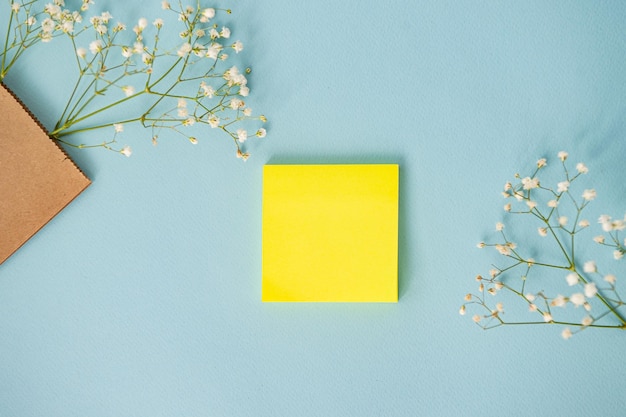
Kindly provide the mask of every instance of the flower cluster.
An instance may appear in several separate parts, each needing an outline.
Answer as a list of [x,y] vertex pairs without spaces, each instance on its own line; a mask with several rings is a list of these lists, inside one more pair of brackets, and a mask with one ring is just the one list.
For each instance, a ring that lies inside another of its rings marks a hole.
[[[243,149],[243,144],[250,136],[265,137],[267,131],[259,126],[248,132],[254,121],[266,123],[263,115],[256,116],[244,100],[250,93],[247,76],[249,68],[242,72],[236,66],[227,64],[230,52],[237,54],[245,48],[240,40],[231,41],[231,29],[216,22],[218,14],[232,11],[200,6],[200,0],[193,6],[172,6],[167,0],[161,3],[162,8],[170,19],[157,18],[150,22],[141,16],[129,30],[124,21],[116,20],[109,11],[87,16],[92,0],[83,0],[79,10],[73,11],[65,8],[64,0],[56,0],[41,6],[37,0],[10,0],[9,28],[0,57],[0,81],[4,78],[24,52],[38,42],[47,43],[62,36],[69,40],[78,71],[75,83],[64,109],[50,135],[66,145],[82,148],[102,147],[130,156],[132,151],[128,146],[118,149],[113,147],[126,124],[137,123],[150,130],[152,142],[156,145],[164,129],[180,134],[194,144],[212,130],[223,131],[234,141],[237,157],[246,160],[250,154]],[[110,139],[88,144],[75,142],[75,134],[110,127]],[[162,28],[170,24],[180,25],[177,39],[162,39]]]
[[[507,325],[534,324],[557,324],[565,326],[561,334],[566,340],[575,333],[590,327],[625,329],[624,302],[618,293],[616,275],[601,270],[595,260],[581,258],[575,248],[579,248],[580,237],[590,226],[590,222],[583,217],[583,210],[598,196],[594,188],[575,192],[574,187],[577,180],[589,171],[585,163],[578,163],[573,174],[567,167],[568,152],[561,151],[557,156],[564,173],[564,179],[553,184],[545,184],[538,175],[548,165],[545,158],[539,159],[532,175],[523,177],[517,174],[515,182],[506,182],[502,194],[507,201],[503,207],[507,216],[528,215],[536,225],[536,246],[520,248],[513,240],[502,222],[496,223],[495,230],[499,237],[492,242],[480,242],[477,246],[481,248],[493,248],[506,259],[507,265],[491,268],[487,276],[477,275],[478,292],[467,294],[459,312],[464,316],[469,308],[477,309],[472,320],[484,329]],[[601,215],[598,220],[605,234],[594,237],[592,241],[611,249],[615,260],[621,260],[626,252],[626,239],[621,240],[620,232],[626,229],[626,216],[622,219],[614,219],[607,215]],[[505,310],[515,315],[522,315],[522,319],[509,320]],[[530,313],[519,312],[520,306]],[[530,319],[524,318],[523,314],[530,314]],[[540,271],[544,276],[537,276]]]

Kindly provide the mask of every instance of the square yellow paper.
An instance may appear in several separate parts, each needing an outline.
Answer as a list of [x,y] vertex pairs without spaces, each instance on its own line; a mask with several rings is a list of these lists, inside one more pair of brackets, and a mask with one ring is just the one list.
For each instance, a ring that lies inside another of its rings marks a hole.
[[265,165],[264,170],[263,203],[263,231],[262,302],[398,302],[397,274],[399,165]]

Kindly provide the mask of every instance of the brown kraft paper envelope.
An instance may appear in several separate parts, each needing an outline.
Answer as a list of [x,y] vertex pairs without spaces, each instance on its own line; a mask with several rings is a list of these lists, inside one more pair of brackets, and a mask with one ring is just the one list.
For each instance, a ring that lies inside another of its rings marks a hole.
[[83,174],[54,140],[48,135],[43,127],[18,99],[2,84],[0,84],[0,265],[4,261],[66,206],[90,184],[90,180]]

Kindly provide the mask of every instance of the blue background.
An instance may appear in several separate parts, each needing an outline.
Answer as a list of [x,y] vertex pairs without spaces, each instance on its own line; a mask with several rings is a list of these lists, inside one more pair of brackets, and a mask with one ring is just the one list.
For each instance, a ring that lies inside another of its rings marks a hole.
[[[530,172],[539,156],[554,164],[557,151],[568,150],[573,162],[584,161],[591,170],[585,180],[599,192],[588,214],[596,235],[599,213],[621,217],[626,207],[624,172],[626,121],[626,3],[622,1],[395,1],[320,1],[262,2],[243,0],[223,4],[233,9],[233,37],[246,45],[239,59],[251,66],[249,105],[269,118],[267,138],[248,140],[252,156],[246,164],[235,158],[232,142],[222,136],[207,136],[194,146],[179,137],[163,138],[156,148],[149,143],[149,132],[128,128],[120,140],[135,150],[130,160],[106,151],[69,151],[94,184],[0,267],[0,416],[253,416],[578,415],[617,416],[626,414],[625,333],[590,329],[565,342],[556,326],[516,327],[483,331],[457,312],[465,293],[475,289],[474,275],[487,272],[496,255],[475,248],[503,218],[501,188],[517,172]],[[261,214],[262,166],[266,163],[340,163],[400,163],[401,175],[399,280],[399,304],[261,304]],[[58,63],[72,52],[44,46],[28,56],[6,81],[48,127],[52,124],[71,84]],[[139,17],[160,15],[160,2],[134,2],[108,1],[112,15],[130,23]],[[624,263],[613,271],[625,280]]]

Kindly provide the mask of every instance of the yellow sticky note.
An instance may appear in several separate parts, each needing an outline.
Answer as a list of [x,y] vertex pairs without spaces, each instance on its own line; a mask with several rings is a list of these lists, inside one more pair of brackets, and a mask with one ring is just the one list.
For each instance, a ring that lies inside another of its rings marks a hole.
[[399,165],[266,165],[264,169],[262,235],[262,302],[398,302],[397,274]]

